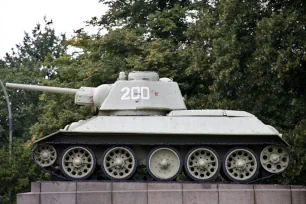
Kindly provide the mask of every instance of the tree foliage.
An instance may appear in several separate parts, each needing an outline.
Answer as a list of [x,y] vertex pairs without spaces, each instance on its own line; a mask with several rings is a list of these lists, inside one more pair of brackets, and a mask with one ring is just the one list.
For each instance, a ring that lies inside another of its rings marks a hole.
[[[108,29],[108,33],[104,35],[96,34],[91,36],[81,31],[76,33],[75,37],[69,40],[68,44],[83,49],[76,57],[66,56],[51,62],[59,68],[56,78],[47,84],[69,87],[94,86],[104,83],[112,83],[117,77],[118,71],[143,70],[149,70],[158,71],[161,76],[172,78],[179,82],[180,86],[188,107],[193,109],[212,108],[243,110],[253,113],[265,123],[274,126],[284,133],[284,137],[292,144],[293,164],[289,172],[282,175],[285,179],[279,182],[291,183],[299,182],[298,176],[305,171],[304,159],[306,152],[302,147],[304,143],[306,102],[305,83],[306,79],[305,70],[305,38],[306,34],[305,25],[304,4],[301,0],[296,3],[278,1],[240,1],[236,0],[208,1],[185,1],[181,0],[165,1],[153,0],[147,1],[113,0],[114,1],[101,0],[109,6],[109,11],[100,17],[93,17],[87,24]],[[32,133],[38,136],[44,135],[76,119],[91,117],[94,111],[89,108],[78,108],[73,105],[69,105],[67,96],[49,95],[43,95],[39,112],[46,113],[40,116],[39,122],[32,127]]]
[[17,193],[24,192],[30,192],[30,186],[31,182],[34,182],[38,180],[44,180],[50,178],[46,173],[41,171],[32,161],[32,155],[30,150],[29,152],[29,147],[26,146],[22,140],[18,140],[14,142],[13,151],[13,155],[11,159],[11,163],[8,162],[10,157],[7,145],[0,148],[0,160],[1,164],[0,173],[0,183],[1,181],[0,190],[1,203],[5,204],[16,203],[16,197]]
[[[33,163],[31,157],[31,144],[25,146],[24,141],[31,139],[29,129],[37,121],[38,111],[39,93],[31,92],[26,92],[22,90],[15,90],[7,89],[11,103],[13,115],[13,153],[11,165],[9,162],[8,139],[9,126],[8,128],[8,115],[7,106],[2,88],[1,87],[0,92],[1,99],[0,102],[0,156],[1,160],[0,173],[0,180],[1,184],[0,191],[1,203],[14,203],[16,193],[23,192],[29,190],[30,182],[47,178]],[[50,79],[55,73],[55,67],[47,66],[43,66],[44,61],[48,59],[51,60],[58,58],[66,52],[66,45],[64,45],[65,35],[56,36],[55,31],[52,27],[52,21],[47,21],[45,17],[45,23],[43,27],[39,24],[33,29],[31,34],[26,33],[23,42],[15,46],[0,62],[0,80],[4,82],[13,82],[27,84],[38,84],[43,82],[46,78]]]
[[[16,48],[12,48],[10,53],[6,53],[4,60],[6,67],[15,68],[19,69],[23,67],[30,68],[35,68],[40,67],[42,63],[47,57],[58,58],[64,54],[66,50],[66,46],[64,42],[66,38],[64,33],[59,36],[55,35],[55,31],[52,27],[53,22],[51,19],[50,21],[44,16],[44,26],[39,23],[34,28],[31,32],[31,34],[25,31],[24,35],[23,42],[19,44],[16,44]],[[45,74],[51,74],[50,72]]]
[[[305,158],[306,154],[305,142],[306,130],[305,120],[306,108],[306,49],[306,22],[304,1],[252,0],[247,1],[231,0],[202,1],[174,0],[165,1],[157,0],[140,1],[136,0],[100,0],[100,2],[108,5],[109,11],[100,17],[93,17],[87,24],[109,31],[105,35],[97,34],[89,35],[81,29],[76,32],[74,37],[63,43],[64,36],[54,36],[54,30],[46,29],[40,32],[37,26],[30,41],[26,35],[24,44],[19,46],[15,52],[0,61],[0,67],[9,68],[11,77],[17,80],[25,81],[33,79],[45,85],[75,88],[82,86],[94,87],[101,84],[115,82],[119,71],[144,70],[158,71],[161,76],[172,78],[179,83],[187,105],[190,109],[199,109],[203,108],[244,110],[252,113],[265,123],[275,126],[292,146],[292,164],[289,170],[270,182],[305,184],[306,170]],[[33,114],[31,134],[35,139],[50,133],[74,121],[88,118],[95,114],[95,109],[91,107],[79,107],[73,104],[73,97],[56,94],[27,95],[21,92],[22,96],[16,93],[11,92],[13,99],[18,102],[24,97],[28,97],[28,101],[36,106],[32,108],[26,102],[24,108],[30,108],[19,115]],[[78,48],[71,56],[66,53],[66,45]],[[30,122],[25,128],[20,130],[20,134],[27,132]],[[36,65],[34,71],[28,68],[28,63]],[[41,73],[48,76],[48,80],[41,80]],[[24,122],[26,117],[20,117],[18,121]],[[45,71],[37,71],[43,65]],[[15,65],[18,71],[11,71]],[[8,129],[4,124],[2,130]],[[6,69],[0,69],[4,73]]]
[[[26,84],[40,84],[46,77],[49,78],[55,73],[54,67],[48,66],[43,66],[44,61],[48,58],[50,60],[56,59],[63,55],[67,49],[66,45],[64,45],[65,35],[57,36],[55,35],[55,31],[52,27],[52,21],[48,21],[44,17],[45,25],[37,24],[30,34],[26,32],[22,43],[16,45],[16,48],[12,48],[12,53],[6,53],[6,57],[2,61],[0,68],[0,79],[4,82],[12,82]],[[32,138],[29,134],[29,128],[37,121],[38,109],[37,110],[39,93],[31,92],[26,92],[22,90],[14,90],[8,89],[8,91],[12,107],[14,118],[14,137],[22,137],[28,139]],[[8,120],[7,105],[1,88],[0,92],[3,100],[0,101],[0,119],[1,125],[4,130],[8,130]],[[2,135],[6,136],[8,131],[4,131]]]

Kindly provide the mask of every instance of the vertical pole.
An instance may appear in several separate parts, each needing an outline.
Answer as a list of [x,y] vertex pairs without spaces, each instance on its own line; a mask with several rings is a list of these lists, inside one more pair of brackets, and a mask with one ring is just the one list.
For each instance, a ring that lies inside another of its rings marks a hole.
[[0,79],[0,83],[2,87],[6,100],[8,108],[9,118],[9,156],[10,154],[9,160],[9,164],[11,164],[12,154],[12,146],[13,130],[13,122],[12,115],[11,106],[7,92],[5,87],[1,80]]

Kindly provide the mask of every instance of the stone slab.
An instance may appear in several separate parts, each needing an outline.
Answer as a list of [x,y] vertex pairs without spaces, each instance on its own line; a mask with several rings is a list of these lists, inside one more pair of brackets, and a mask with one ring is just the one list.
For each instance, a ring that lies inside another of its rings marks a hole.
[[78,182],[77,185],[77,195],[76,193],[77,199],[77,203],[86,204],[108,204],[112,203],[112,183],[110,182]]
[[39,182],[32,182],[31,185],[31,192],[41,192],[41,183]]
[[225,184],[180,183],[144,182],[56,182],[36,182],[31,184],[31,193],[23,193],[17,195],[17,204],[99,204],[162,204],[306,204],[306,188],[302,186],[276,185],[259,185]]
[[306,204],[306,190],[305,186],[296,186],[292,185],[291,188],[291,190],[292,204]]
[[183,184],[183,204],[218,204],[218,185],[216,184]]
[[82,191],[86,192],[97,191],[106,192],[110,192],[112,191],[112,187],[113,183],[111,182],[77,182],[77,192],[82,192]]
[[76,192],[72,193],[61,192],[51,193],[53,192],[50,192],[46,193],[41,193],[40,200],[41,204],[76,204]]
[[253,185],[241,184],[220,184],[218,185],[219,197],[219,204],[238,204],[236,203],[243,204],[255,204],[254,199],[254,192]]
[[113,201],[112,199],[112,204],[147,204],[148,202],[148,187],[147,183],[132,183],[114,182],[113,185],[112,195]]
[[38,193],[24,193],[20,194],[17,194],[17,204],[40,204],[40,194]]
[[255,185],[254,187],[256,204],[258,203],[269,204],[291,204],[291,187],[288,185]]
[[182,198],[182,184],[180,183],[148,183],[148,204],[181,204],[183,203]]
[[76,182],[41,182],[41,192],[76,192]]

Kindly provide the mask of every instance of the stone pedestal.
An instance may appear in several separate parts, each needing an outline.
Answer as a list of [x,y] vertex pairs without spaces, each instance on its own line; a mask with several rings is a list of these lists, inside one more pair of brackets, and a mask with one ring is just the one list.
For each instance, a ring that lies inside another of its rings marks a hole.
[[306,204],[306,190],[304,186],[274,185],[252,185],[230,184],[218,184],[182,183],[134,182],[52,182],[45,181],[32,183],[31,192],[27,193],[22,193],[17,195],[17,204],[275,204]]

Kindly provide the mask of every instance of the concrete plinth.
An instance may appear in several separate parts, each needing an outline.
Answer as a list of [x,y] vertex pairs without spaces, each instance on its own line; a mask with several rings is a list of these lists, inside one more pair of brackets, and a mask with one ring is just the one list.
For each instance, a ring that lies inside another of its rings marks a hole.
[[120,182],[116,183],[113,183],[112,195],[113,201],[112,203],[129,204],[147,204],[148,199],[147,184],[148,183],[133,183],[131,186],[131,183],[125,183]]
[[256,185],[258,186],[254,186],[255,196],[255,198],[258,203],[267,202],[270,204],[286,204],[291,203],[292,199],[291,198],[291,187],[286,185]]
[[232,184],[220,184],[219,186],[218,184],[219,198],[219,204],[235,204],[239,203],[248,204],[254,204],[254,186],[252,185]]
[[182,184],[180,183],[148,183],[148,204],[182,204]]
[[276,185],[256,185],[224,184],[174,183],[138,182],[36,182],[32,184],[30,193],[22,193],[17,195],[17,204],[239,204],[306,204],[306,188],[302,186]]
[[291,186],[291,192],[292,204],[306,204],[306,190],[305,186]]
[[77,202],[75,203],[88,204],[108,204],[112,203],[112,183],[110,182],[105,183],[91,182],[80,182],[76,184],[77,189],[76,192]]
[[40,194],[38,193],[22,193],[17,195],[17,203],[24,204],[40,204]]
[[183,184],[183,204],[219,204],[219,198],[218,185],[216,184]]

